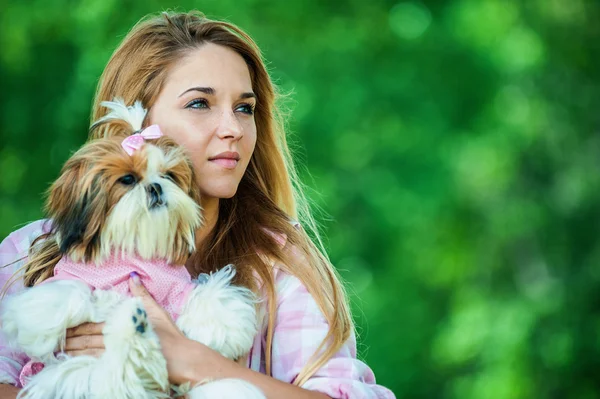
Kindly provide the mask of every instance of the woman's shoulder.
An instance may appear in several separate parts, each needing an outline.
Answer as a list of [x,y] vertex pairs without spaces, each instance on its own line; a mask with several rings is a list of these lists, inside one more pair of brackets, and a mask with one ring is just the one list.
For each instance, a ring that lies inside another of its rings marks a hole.
[[[286,234],[273,231],[273,230],[263,226],[264,231],[272,237],[277,243],[281,249],[289,249],[288,238]],[[281,266],[278,262],[272,259],[268,262],[271,263],[273,277],[276,282],[287,274],[281,270]],[[298,230],[301,230],[301,226],[299,222],[294,220],[289,220],[291,225]]]
[[[282,248],[286,246],[288,238],[286,234],[284,233],[278,233],[267,227],[262,227],[264,231],[272,237],[280,246]],[[301,229],[301,227],[300,223],[294,220],[290,220],[290,224],[297,229]]]
[[49,232],[51,228],[51,222],[47,219],[42,219],[30,223],[14,231],[7,236],[2,243],[2,247],[7,251],[11,251],[11,249],[19,254],[27,254],[32,242],[40,236]]
[[[47,220],[38,220],[16,230],[9,234],[0,244],[0,289],[4,288],[6,283],[11,280],[15,274],[21,273],[21,268],[26,262],[30,247],[34,240],[44,234],[49,232],[52,224]],[[22,284],[11,284],[6,293],[13,293],[23,288]]]

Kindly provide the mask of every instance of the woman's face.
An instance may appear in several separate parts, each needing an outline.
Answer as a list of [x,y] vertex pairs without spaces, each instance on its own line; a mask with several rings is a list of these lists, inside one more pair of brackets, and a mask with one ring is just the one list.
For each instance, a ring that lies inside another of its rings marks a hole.
[[253,113],[256,102],[247,65],[240,55],[227,47],[206,43],[188,54],[172,66],[161,92],[156,102],[151,108],[149,116],[151,124],[158,124],[165,135],[169,136],[185,148],[193,163],[196,174],[196,180],[204,199],[215,198],[229,198],[234,195],[251,157],[256,143],[256,126]]

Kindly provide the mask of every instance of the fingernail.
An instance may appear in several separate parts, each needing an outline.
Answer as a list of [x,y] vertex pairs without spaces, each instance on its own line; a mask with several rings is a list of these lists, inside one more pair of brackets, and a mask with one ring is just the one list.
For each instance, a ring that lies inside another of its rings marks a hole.
[[130,273],[130,278],[133,280],[136,285],[140,285],[140,278],[138,273],[134,271]]

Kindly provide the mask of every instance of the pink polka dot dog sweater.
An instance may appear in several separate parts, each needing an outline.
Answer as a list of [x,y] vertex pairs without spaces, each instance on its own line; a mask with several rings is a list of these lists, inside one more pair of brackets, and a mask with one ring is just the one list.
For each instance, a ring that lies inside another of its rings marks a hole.
[[100,265],[88,264],[74,261],[63,257],[56,266],[54,272],[54,276],[43,283],[61,280],[79,280],[88,284],[91,289],[113,290],[130,297],[128,282],[131,272],[136,272],[140,277],[141,282],[158,304],[162,307],[176,320],[183,304],[192,290],[196,286],[184,265],[173,265],[162,259],[146,260],[135,257],[122,257],[118,255],[113,255]]

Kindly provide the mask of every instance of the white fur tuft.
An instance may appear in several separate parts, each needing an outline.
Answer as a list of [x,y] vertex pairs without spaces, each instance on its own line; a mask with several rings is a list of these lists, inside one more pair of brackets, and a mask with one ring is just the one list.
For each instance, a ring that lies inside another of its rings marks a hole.
[[92,382],[90,377],[98,362],[97,358],[90,356],[80,356],[71,358],[63,354],[59,354],[57,359],[53,363],[47,364],[41,372],[31,377],[25,387],[19,393],[17,398],[36,399],[65,398],[82,398],[89,397],[90,387]]
[[[18,397],[26,399],[83,399],[88,398],[157,399],[168,398],[169,386],[167,367],[158,339],[147,319],[147,315],[139,298],[123,299],[116,307],[114,302],[120,298],[118,294],[105,291],[95,290],[92,302],[96,307],[92,312],[100,315],[109,313],[103,332],[106,350],[100,358],[85,356],[72,357],[60,352],[56,357],[50,355],[45,358],[45,367],[38,373],[31,377]],[[62,293],[68,295],[61,299],[68,304],[75,303],[78,295],[69,295],[67,288],[75,283],[84,284],[76,281],[57,281],[41,285],[30,290],[30,295],[20,302],[22,312],[34,321],[38,314],[33,315],[25,313],[24,309],[30,309],[30,302],[39,304],[38,299],[47,299],[45,294],[52,293],[56,298]],[[64,335],[66,314],[70,310],[64,306],[38,307],[47,311],[42,324],[37,320],[37,334],[54,342],[58,340],[56,330],[61,330]],[[45,331],[49,325],[58,326],[52,328],[50,332]],[[43,291],[43,287],[55,289]],[[95,319],[90,314],[87,319]],[[36,329],[28,328],[32,333]]]
[[115,310],[106,323],[103,332],[106,349],[99,362],[95,377],[101,384],[93,387],[93,398],[124,398],[131,399],[142,398],[149,399],[168,398],[169,385],[166,361],[162,354],[158,338],[147,319],[147,315],[140,298],[130,298],[123,301]]
[[248,399],[266,399],[265,395],[256,387],[250,383],[239,379],[222,379],[206,383],[198,386],[193,389],[187,394],[189,399],[212,399],[216,398],[223,399],[237,399],[241,398]]
[[209,275],[205,283],[197,286],[190,294],[176,323],[183,333],[189,338],[202,343],[221,353],[225,357],[234,360],[248,353],[253,343],[257,330],[256,310],[255,306],[257,302],[253,293],[248,288],[230,285],[236,271],[231,264],[216,272]]
[[114,120],[118,119],[123,120],[129,123],[134,131],[140,130],[146,115],[147,110],[143,108],[141,101],[137,100],[133,106],[127,106],[122,98],[117,97],[112,101],[105,101],[101,102],[101,105],[111,110],[108,114],[100,118],[100,119],[94,123],[97,124],[110,120]]
[[8,297],[3,300],[0,315],[2,322],[2,328],[10,343],[22,349],[28,356],[42,359],[53,356],[54,350],[63,344],[66,334],[66,329],[92,320],[94,307],[91,291],[87,284],[80,281],[64,280],[29,288],[14,296]]
[[[15,385],[17,384],[17,380],[10,374],[6,372],[2,371],[0,371],[0,384],[6,384]],[[15,365],[17,368],[21,366],[21,364],[16,362],[16,361],[7,358],[6,360],[12,363],[16,363]]]

